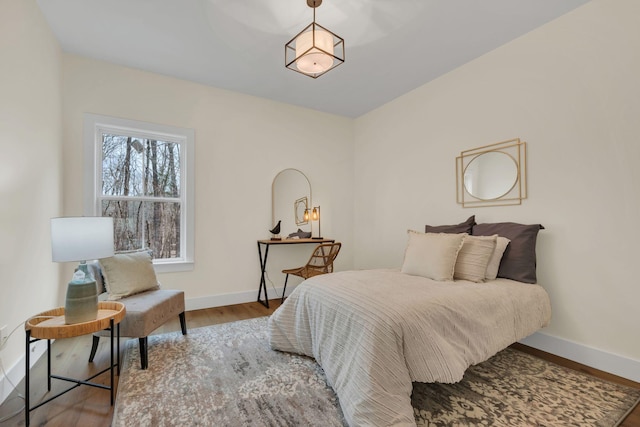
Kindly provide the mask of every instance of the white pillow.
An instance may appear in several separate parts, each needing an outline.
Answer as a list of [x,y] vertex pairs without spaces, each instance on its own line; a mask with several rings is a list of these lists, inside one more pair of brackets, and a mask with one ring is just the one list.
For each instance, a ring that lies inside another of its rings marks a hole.
[[475,282],[484,282],[487,268],[490,258],[495,251],[497,234],[492,236],[467,236],[464,240],[462,247],[459,251],[455,265],[454,278],[456,279],[467,280]]
[[488,280],[495,280],[497,276],[501,260],[504,252],[507,246],[510,242],[510,240],[504,237],[496,235],[497,237],[496,242],[496,246],[487,266],[485,277]]
[[424,277],[440,281],[449,281],[453,280],[454,269],[459,251],[467,234],[424,233],[408,230],[408,243],[405,252],[404,261],[401,271],[406,274]]
[[130,252],[117,254],[112,257],[99,259],[105,281],[105,286],[108,293],[108,300],[117,300],[131,295],[149,290],[154,290],[159,288],[153,265],[151,256],[148,250],[143,250],[135,252]]

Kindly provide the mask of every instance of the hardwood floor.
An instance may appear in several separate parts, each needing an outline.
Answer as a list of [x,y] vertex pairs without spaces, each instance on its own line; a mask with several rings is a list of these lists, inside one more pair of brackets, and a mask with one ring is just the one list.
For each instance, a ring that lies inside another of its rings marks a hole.
[[[107,427],[111,425],[113,409],[109,404],[109,391],[83,386],[77,388],[31,412],[31,426],[66,427],[80,426]],[[93,364],[87,363],[91,345],[91,335],[56,341],[52,346],[52,370],[59,375],[77,378],[87,378],[108,364],[108,340],[102,340]],[[269,315],[280,305],[279,300],[271,300],[269,310],[257,302],[186,312],[188,328],[194,328]],[[640,388],[640,384],[560,358],[516,343],[513,347],[562,365],[608,380]],[[44,400],[47,394],[46,369],[46,358],[42,357],[31,370],[31,399],[32,405]],[[0,407],[0,420],[14,412],[19,411],[17,415],[0,424],[4,427],[25,426],[23,403],[15,391]],[[640,405],[622,422],[621,427],[640,427]],[[181,330],[178,317],[155,331],[157,334]],[[64,382],[53,380],[53,394],[70,386]],[[104,374],[94,381],[108,385],[109,375]],[[24,390],[24,381],[17,385],[20,391]]]

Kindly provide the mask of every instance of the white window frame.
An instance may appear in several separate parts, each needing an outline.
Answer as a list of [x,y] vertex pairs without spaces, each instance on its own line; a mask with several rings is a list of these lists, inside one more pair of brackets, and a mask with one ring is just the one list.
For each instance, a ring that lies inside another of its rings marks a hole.
[[93,114],[85,113],[83,121],[84,163],[84,216],[96,216],[101,214],[101,210],[98,206],[102,191],[102,132],[120,134],[177,143],[181,145],[180,167],[182,179],[180,181],[181,216],[180,221],[180,237],[181,257],[169,259],[154,259],[154,268],[158,273],[194,270],[194,197],[195,133],[194,129],[189,129]]

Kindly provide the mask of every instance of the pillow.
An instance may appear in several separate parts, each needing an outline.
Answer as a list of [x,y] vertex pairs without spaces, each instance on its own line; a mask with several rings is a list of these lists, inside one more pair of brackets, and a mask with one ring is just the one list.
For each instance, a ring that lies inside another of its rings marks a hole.
[[425,225],[425,233],[447,233],[456,234],[463,233],[472,234],[472,228],[476,223],[474,214],[465,221],[459,224],[453,225],[445,225],[435,226]]
[[106,291],[103,279],[102,273],[99,262],[94,260],[95,261],[87,261],[87,266],[90,272],[94,278],[96,282],[96,288],[97,286],[98,295]]
[[408,232],[409,237],[405,253],[403,264],[401,271],[406,274],[424,277],[440,281],[449,281],[453,280],[454,269],[459,251],[467,234],[423,233],[410,230]]
[[108,294],[108,300],[117,300],[131,295],[149,290],[159,289],[158,283],[153,267],[152,258],[148,250],[142,250],[133,252],[120,253],[108,258],[104,258],[99,260]]
[[469,236],[464,239],[463,244],[458,254],[454,271],[454,279],[458,279],[467,280],[475,282],[484,282],[488,263],[495,249],[497,235],[492,236]]
[[541,224],[526,225],[509,222],[503,223],[496,223],[478,224],[473,227],[473,235],[491,235],[495,234],[510,239],[510,243],[504,251],[497,275],[497,277],[506,278],[526,283],[537,283],[536,270],[536,255],[535,248],[538,231],[545,228]]
[[487,266],[485,278],[488,280],[495,280],[499,269],[499,266],[503,256],[505,250],[510,241],[510,240],[504,237],[496,235],[496,246],[491,257]]

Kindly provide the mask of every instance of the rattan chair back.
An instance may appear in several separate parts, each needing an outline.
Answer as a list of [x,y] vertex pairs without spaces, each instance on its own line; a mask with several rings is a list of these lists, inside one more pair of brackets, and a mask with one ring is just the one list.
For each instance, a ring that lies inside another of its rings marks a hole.
[[314,250],[307,263],[301,267],[290,269],[286,269],[282,271],[286,276],[282,299],[284,303],[287,281],[290,274],[298,276],[307,279],[315,276],[334,272],[333,271],[333,264],[341,248],[341,242],[336,242],[334,243],[326,243],[318,245]]

